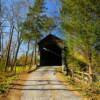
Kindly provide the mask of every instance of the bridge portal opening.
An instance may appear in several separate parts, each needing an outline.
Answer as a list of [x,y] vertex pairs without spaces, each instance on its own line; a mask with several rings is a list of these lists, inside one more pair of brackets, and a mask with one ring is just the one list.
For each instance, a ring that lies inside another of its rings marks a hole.
[[51,35],[49,35],[43,39],[38,43],[39,47],[40,59],[40,66],[61,66],[62,64],[62,51],[64,47],[64,45],[63,40],[62,40],[59,38],[55,36],[50,34]]

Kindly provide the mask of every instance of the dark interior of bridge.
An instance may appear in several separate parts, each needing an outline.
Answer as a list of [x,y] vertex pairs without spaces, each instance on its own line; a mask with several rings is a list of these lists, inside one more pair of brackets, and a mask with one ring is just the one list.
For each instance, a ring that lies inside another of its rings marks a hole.
[[60,47],[55,44],[51,44],[47,45],[41,49],[40,56],[40,65],[43,66],[60,66],[62,63],[61,51],[62,51]]

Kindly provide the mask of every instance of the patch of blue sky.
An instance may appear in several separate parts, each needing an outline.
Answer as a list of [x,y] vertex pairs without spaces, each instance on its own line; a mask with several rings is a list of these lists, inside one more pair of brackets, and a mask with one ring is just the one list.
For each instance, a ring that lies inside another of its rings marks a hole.
[[60,3],[59,0],[45,0],[45,5],[46,3],[45,7],[48,8],[46,10],[46,14],[53,17],[58,17],[59,15],[59,10],[61,6],[60,7]]

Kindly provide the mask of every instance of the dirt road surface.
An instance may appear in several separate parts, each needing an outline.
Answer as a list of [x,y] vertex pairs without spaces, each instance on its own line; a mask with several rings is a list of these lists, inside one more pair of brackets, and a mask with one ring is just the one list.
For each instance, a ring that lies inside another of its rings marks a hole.
[[[57,77],[55,72],[54,67],[42,67],[40,68],[34,72],[30,73],[29,77],[27,78],[29,79],[21,79],[17,80],[18,82],[17,84],[13,84],[16,86],[12,87],[10,92],[12,92],[9,98],[7,99],[6,97],[6,100],[83,100],[82,98],[74,93],[73,90],[67,89],[67,85],[66,87],[63,83],[65,82],[60,81]],[[17,94],[15,94],[16,92],[17,90]]]

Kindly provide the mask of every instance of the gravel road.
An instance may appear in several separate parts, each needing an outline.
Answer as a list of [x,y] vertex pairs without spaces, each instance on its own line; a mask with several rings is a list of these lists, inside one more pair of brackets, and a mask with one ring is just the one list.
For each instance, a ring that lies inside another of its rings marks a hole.
[[[78,96],[74,94],[74,92],[66,88],[66,87],[63,83],[62,81],[58,80],[55,74],[54,67],[41,67],[41,68],[34,72],[32,72],[27,80],[23,80],[23,79],[19,81],[25,81],[25,84],[22,85],[18,84],[19,85],[18,88],[14,88],[17,90],[21,90],[21,95],[19,99],[20,100],[82,100],[81,97]],[[23,86],[23,88],[19,88],[22,86]]]

